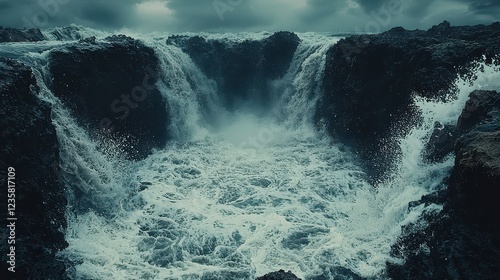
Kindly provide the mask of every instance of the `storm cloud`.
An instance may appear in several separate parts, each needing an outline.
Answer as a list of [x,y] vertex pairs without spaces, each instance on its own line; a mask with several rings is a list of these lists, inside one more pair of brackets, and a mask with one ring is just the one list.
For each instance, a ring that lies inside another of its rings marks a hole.
[[453,25],[476,24],[487,24],[499,20],[500,10],[500,0],[489,1],[443,0],[273,0],[125,0],[0,0],[0,25],[10,27],[34,27],[45,28],[77,24],[96,28],[115,29],[125,28],[149,31],[193,32],[206,31],[232,32],[241,31],[268,31],[287,30],[303,32],[308,31],[355,32],[379,32],[398,26],[413,29],[426,29],[445,20],[449,20]]

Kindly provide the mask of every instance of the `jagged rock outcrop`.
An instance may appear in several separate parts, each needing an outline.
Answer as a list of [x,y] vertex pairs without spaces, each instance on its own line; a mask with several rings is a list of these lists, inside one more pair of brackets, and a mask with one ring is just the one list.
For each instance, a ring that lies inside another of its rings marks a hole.
[[[15,245],[16,264],[16,274],[6,275],[14,277],[8,279],[64,279],[65,265],[62,261],[56,259],[56,253],[67,246],[63,233],[66,227],[65,209],[67,205],[65,187],[59,179],[59,152],[57,136],[50,115],[50,107],[42,102],[35,96],[38,87],[30,68],[15,61],[6,59],[0,57],[0,141],[1,145],[0,150],[0,182],[4,188],[1,192],[0,206],[2,210],[2,220],[7,221],[7,168],[12,166],[15,170],[15,220],[16,243],[10,245]],[[0,243],[2,275],[7,273],[7,254],[11,249],[7,250],[7,237],[10,233],[4,224],[1,231],[4,242]]]
[[389,275],[394,279],[496,279],[500,273],[500,221],[499,212],[500,190],[499,186],[500,178],[500,92],[477,90],[472,92],[457,122],[455,138],[449,138],[443,145],[454,144],[455,162],[451,175],[444,183],[448,187],[438,192],[422,198],[420,202],[412,203],[411,207],[423,203],[433,203],[444,204],[444,210],[438,213],[426,213],[424,221],[404,228],[402,237],[393,247],[393,254],[407,259],[403,266],[388,264]]
[[500,92],[478,90],[471,93],[468,101],[458,121],[457,128],[461,133],[455,145],[455,152],[456,156],[454,169],[451,178],[449,192],[455,209],[467,219],[471,219],[475,222],[481,221],[489,225],[496,225],[500,230],[500,216],[496,214],[500,212],[500,160]]
[[300,278],[297,278],[291,271],[285,272],[284,270],[280,270],[276,272],[272,272],[265,275],[257,278],[257,280],[300,280]]
[[477,125],[484,121],[493,119],[495,115],[495,110],[500,107],[499,97],[497,91],[477,90],[469,94],[469,99],[466,104],[457,122],[457,127],[458,131],[462,134],[469,131]]
[[25,28],[21,29],[13,28],[5,28],[0,26],[0,42],[30,42],[41,41],[45,40],[45,38],[39,29],[29,29]]
[[494,176],[500,175],[500,161],[498,160],[500,153],[500,95],[497,91],[476,90],[471,93],[456,125],[437,126],[427,144],[424,156],[431,162],[440,161],[451,152],[456,152],[455,164],[450,185],[450,194],[453,200],[457,204],[455,208],[463,210],[463,214],[470,214],[477,211],[474,219],[487,217],[490,211],[497,211],[491,208],[485,212],[478,208],[485,207],[496,207],[494,202],[500,199],[499,192],[494,182],[500,178]]
[[[325,268],[322,274],[308,277],[308,279],[318,280],[323,279],[341,279],[358,280],[362,280],[363,278],[357,275],[357,274],[346,268],[341,267],[337,266],[333,266],[329,268]],[[278,271],[269,273],[263,276],[257,278],[257,280],[301,280],[290,271],[286,272],[283,269]]]
[[491,62],[492,58],[500,53],[500,22],[485,26],[481,25],[475,26],[452,27],[447,21],[426,31],[409,31],[399,27],[377,35],[366,35],[352,36],[341,40],[328,51],[324,79],[325,94],[319,105],[318,119],[324,119],[329,133],[342,141],[350,144],[367,163],[367,169],[375,178],[382,177],[397,157],[399,150],[395,140],[406,133],[411,126],[418,122],[418,113],[412,102],[415,95],[433,98],[440,98],[453,91],[453,82],[457,75],[471,76],[466,67],[476,60],[483,57],[487,62]]
[[450,125],[448,124],[444,125],[438,122],[437,122],[431,135],[429,140],[426,144],[423,152],[423,156],[426,161],[431,162],[440,162],[447,156],[453,152],[455,142],[457,136],[456,125]]
[[163,148],[169,136],[167,131],[168,117],[165,102],[155,84],[158,78],[159,67],[157,58],[153,50],[145,46],[137,40],[124,36],[114,36],[106,39],[106,42],[96,42],[94,38],[88,38],[52,52],[49,59],[49,65],[52,76],[51,89],[73,113],[80,125],[87,127],[90,133],[97,139],[108,141],[116,141],[118,147],[126,158],[133,159],[142,159],[149,155],[152,148]]
[[500,265],[498,261],[500,256],[499,235],[498,230],[493,230],[474,224],[466,224],[446,209],[443,213],[432,215],[427,215],[422,223],[411,225],[403,229],[404,234],[393,248],[393,255],[407,258],[405,264],[401,266],[393,264],[388,264],[388,275],[393,279],[430,279],[466,279],[471,280],[496,279],[500,272]]
[[295,34],[290,32],[278,32],[262,40],[246,40],[242,42],[232,43],[225,40],[206,39],[199,36],[188,37],[184,36],[172,36],[167,40],[167,44],[172,44],[179,47],[190,56],[199,68],[210,78],[216,81],[219,89],[229,107],[233,107],[238,103],[251,101],[260,106],[269,105],[270,90],[269,82],[284,75],[288,69],[300,41],[299,37]]

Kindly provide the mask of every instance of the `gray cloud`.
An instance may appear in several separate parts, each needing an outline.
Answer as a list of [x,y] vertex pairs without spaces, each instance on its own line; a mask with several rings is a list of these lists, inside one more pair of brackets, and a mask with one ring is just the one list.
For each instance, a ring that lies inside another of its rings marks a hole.
[[81,20],[93,23],[98,26],[102,25],[112,27],[119,27],[126,26],[130,19],[135,16],[135,4],[142,2],[139,0],[108,0],[104,1],[100,0],[67,0],[70,1],[77,1],[73,9],[73,13],[77,15]]
[[404,10],[405,15],[412,17],[414,17],[423,18],[429,11],[430,6],[436,1],[434,0],[420,0],[419,2],[415,1],[409,2],[406,4],[406,8]]
[[386,1],[387,0],[356,0],[356,2],[360,4],[364,9],[366,12],[370,12],[377,9],[381,8],[382,6]]
[[134,17],[135,9],[135,4],[140,3],[142,0],[37,0],[0,0],[0,9],[2,16],[0,19],[0,25],[16,27],[29,27],[33,26],[42,28],[47,27],[65,26],[73,23],[86,25],[94,27],[119,28],[127,24],[130,18]]
[[339,1],[317,0],[307,0],[307,6],[302,12],[302,19],[309,21],[320,21],[326,18],[333,17],[335,16],[343,10],[346,9],[348,4],[347,1]]
[[493,1],[475,2],[469,3],[469,10],[473,13],[480,15],[489,15],[497,18],[498,20],[500,13],[500,0],[496,0],[498,1]]
[[[0,0],[0,25],[15,27],[30,26],[45,27],[64,26],[74,23],[92,27],[118,29],[122,27],[161,31],[259,31],[263,30],[272,31],[281,30],[304,31],[338,31],[349,32],[357,30],[365,31],[369,29],[382,31],[397,26],[424,29],[448,19],[452,24],[468,24],[489,23],[499,20],[500,10],[500,0],[288,0],[116,0]],[[401,10],[397,13],[393,13],[388,16],[383,12],[393,1],[401,1]],[[376,15],[386,15],[381,18]]]
[[[260,9],[258,1],[240,0],[217,0],[213,1],[185,0],[171,0],[166,3],[167,7],[175,12],[174,24],[175,28],[181,31],[191,31],[210,30],[237,29],[242,30],[262,27],[272,24],[274,20],[271,14],[266,11]],[[275,11],[279,9],[279,5],[274,4],[271,10],[275,9]]]

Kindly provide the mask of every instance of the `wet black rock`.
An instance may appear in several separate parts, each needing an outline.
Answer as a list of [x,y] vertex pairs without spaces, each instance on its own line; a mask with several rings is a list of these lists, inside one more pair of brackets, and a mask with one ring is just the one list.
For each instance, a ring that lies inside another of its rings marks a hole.
[[280,270],[276,272],[272,272],[265,275],[257,278],[257,280],[300,280],[300,278],[296,277],[291,271],[285,272],[284,270]]
[[412,126],[419,122],[418,113],[412,101],[415,95],[431,98],[445,98],[447,94],[454,92],[453,81],[459,75],[472,78],[472,72],[468,70],[468,66],[472,66],[476,60],[484,57],[486,62],[491,62],[493,57],[500,54],[500,22],[488,25],[453,27],[445,22],[426,31],[409,31],[402,28],[396,28],[378,35],[362,35],[352,36],[341,40],[328,51],[324,79],[325,94],[319,105],[318,120],[323,119],[330,134],[353,147],[367,163],[367,169],[375,178],[382,177],[400,153],[395,139],[407,133]]
[[405,264],[401,266],[393,264],[388,264],[388,275],[393,279],[406,279],[410,280],[417,279],[457,279],[480,280],[487,279],[496,280],[500,272],[500,265],[498,261],[500,257],[500,247],[499,232],[482,227],[475,224],[466,224],[448,211],[443,212],[435,215],[427,214],[424,221],[403,228],[404,234],[393,247],[393,255],[406,258]]
[[167,40],[167,44],[176,45],[189,55],[199,68],[210,78],[216,81],[218,88],[224,95],[226,103],[230,108],[243,102],[254,102],[261,106],[269,105],[270,91],[269,82],[285,75],[300,41],[299,37],[295,34],[290,32],[278,32],[262,40],[247,40],[240,42],[229,42],[225,40],[208,39],[198,36],[189,37],[185,36],[172,36]]
[[123,36],[113,36],[106,39],[106,42],[96,42],[95,38],[89,38],[52,52],[49,59],[49,65],[52,76],[51,89],[73,113],[81,126],[87,127],[92,135],[96,138],[114,146],[121,150],[125,157],[131,159],[142,159],[149,155],[152,148],[163,148],[169,136],[167,131],[168,117],[165,102],[155,84],[158,78],[159,70],[158,61],[154,51],[136,40]]
[[[323,270],[324,270],[322,274],[308,277],[308,279],[315,280],[329,279],[342,280],[365,280],[361,277],[347,268],[333,266],[328,268],[324,266]],[[286,272],[283,269],[278,271],[269,273],[263,276],[257,278],[257,280],[301,280],[290,271]]]
[[424,150],[424,158],[430,162],[436,162],[441,161],[449,154],[453,152],[458,136],[470,131],[473,127],[486,118],[491,114],[492,109],[499,106],[498,103],[497,91],[476,90],[471,93],[463,111],[458,120],[456,125],[443,125],[438,122]]
[[493,91],[478,91],[471,92],[469,99],[458,120],[456,140],[454,150],[456,157],[454,166],[450,176],[442,183],[446,186],[434,194],[422,198],[420,202],[413,202],[411,207],[423,203],[444,204],[442,212],[424,214],[424,221],[403,228],[403,233],[399,240],[393,247],[393,256],[406,257],[406,263],[401,266],[388,263],[388,273],[394,279],[496,279],[500,273],[500,218],[500,203],[500,136],[500,93]]
[[425,147],[423,156],[426,161],[431,162],[438,162],[443,161],[444,158],[453,152],[456,139],[456,125],[444,125],[438,122],[437,122],[428,142]]
[[29,42],[42,41],[46,39],[39,29],[15,28],[5,28],[0,26],[0,42]]
[[500,203],[500,154],[500,93],[495,91],[473,91],[458,121],[458,128],[462,133],[458,139],[455,148],[456,159],[454,169],[451,177],[450,188],[451,203],[466,219],[470,219],[476,222],[482,221],[486,224],[497,224],[500,229]]
[[469,95],[469,99],[466,104],[457,122],[457,129],[463,133],[469,131],[484,120],[492,117],[494,109],[500,107],[500,104],[498,94],[496,91],[479,90],[475,90]]
[[[35,95],[39,89],[30,68],[15,61],[6,59],[0,57],[0,128],[1,132],[0,137],[0,174],[0,184],[4,187],[1,193],[0,205],[1,209],[7,210],[7,175],[8,167],[13,167],[15,171],[15,213],[15,244],[7,244],[7,237],[10,233],[5,225],[1,229],[2,239],[5,241],[0,243],[1,259],[1,269],[3,273],[7,272],[7,255],[10,251],[10,246],[15,245],[16,267],[16,273],[9,275],[22,279],[65,279],[64,275],[66,268],[64,262],[56,258],[56,253],[67,246],[63,233],[66,227],[65,209],[67,205],[65,188],[59,178],[59,152],[57,136],[50,115],[51,111],[49,106],[40,101]],[[7,211],[2,211],[2,220],[7,221]]]

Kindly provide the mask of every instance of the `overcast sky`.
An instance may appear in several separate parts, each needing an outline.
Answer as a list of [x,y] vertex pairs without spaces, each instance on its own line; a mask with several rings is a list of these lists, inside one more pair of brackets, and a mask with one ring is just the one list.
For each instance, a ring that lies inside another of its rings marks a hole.
[[332,32],[374,32],[383,31],[396,26],[402,26],[408,29],[426,29],[445,20],[450,21],[452,25],[487,24],[500,20],[500,0],[333,0],[0,0],[0,25],[10,27],[46,27],[65,26],[73,23],[84,26],[111,29],[129,28],[144,31],[166,31],[175,32],[190,31],[194,32],[203,31],[234,32],[243,31],[272,31],[285,30],[301,32],[309,31]]

